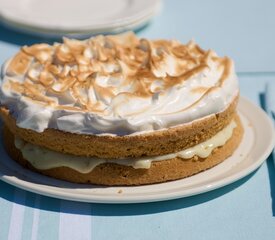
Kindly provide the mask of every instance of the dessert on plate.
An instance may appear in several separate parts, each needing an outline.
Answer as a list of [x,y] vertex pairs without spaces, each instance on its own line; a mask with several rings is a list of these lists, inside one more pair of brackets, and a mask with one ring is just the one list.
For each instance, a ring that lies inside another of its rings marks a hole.
[[5,149],[12,158],[24,167],[51,177],[77,183],[88,183],[104,185],[136,185],[157,183],[184,178],[208,169],[220,163],[233,154],[241,141],[243,129],[236,110],[239,94],[238,83],[232,60],[227,57],[220,57],[212,50],[205,51],[192,41],[186,44],[173,40],[154,40],[140,39],[132,32],[118,35],[98,36],[85,40],[77,40],[64,38],[62,43],[49,44],[38,44],[22,47],[20,51],[2,66],[0,89],[1,114],[4,124],[3,132]]

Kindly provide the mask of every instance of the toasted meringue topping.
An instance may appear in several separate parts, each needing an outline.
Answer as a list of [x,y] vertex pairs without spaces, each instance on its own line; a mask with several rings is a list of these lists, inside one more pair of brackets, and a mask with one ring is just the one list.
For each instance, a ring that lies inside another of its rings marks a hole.
[[16,119],[19,127],[32,129],[40,132],[47,128],[55,128],[70,132],[92,134],[112,134],[123,135],[171,127],[223,111],[238,93],[238,85],[232,62],[228,57],[220,58],[212,50],[204,51],[192,41],[185,45],[177,41],[154,40],[139,39],[132,33],[110,36],[99,36],[83,41],[64,38],[62,43],[56,43],[52,46],[45,44],[38,44],[28,47],[23,47],[20,52],[3,66],[0,94],[1,104],[9,108]]

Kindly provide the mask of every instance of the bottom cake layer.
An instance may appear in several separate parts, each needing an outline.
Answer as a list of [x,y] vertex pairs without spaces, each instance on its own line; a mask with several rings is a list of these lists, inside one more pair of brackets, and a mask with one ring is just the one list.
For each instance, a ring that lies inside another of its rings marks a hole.
[[13,159],[23,166],[32,170],[48,176],[76,183],[90,183],[94,184],[115,186],[116,185],[137,185],[159,183],[184,178],[195,174],[210,168],[218,164],[230,156],[238,146],[242,138],[243,130],[239,117],[235,116],[234,120],[236,124],[232,134],[223,146],[214,148],[210,155],[204,158],[200,157],[196,155],[190,158],[174,157],[170,159],[160,161],[156,160],[150,162],[149,169],[147,163],[147,168],[136,168],[126,165],[118,164],[120,160],[113,162],[102,163],[98,164],[89,172],[81,172],[66,166],[52,167],[48,169],[43,169],[35,167],[28,159],[24,158],[22,153],[15,144],[15,136],[9,131],[7,127],[4,128],[4,144],[7,152]]

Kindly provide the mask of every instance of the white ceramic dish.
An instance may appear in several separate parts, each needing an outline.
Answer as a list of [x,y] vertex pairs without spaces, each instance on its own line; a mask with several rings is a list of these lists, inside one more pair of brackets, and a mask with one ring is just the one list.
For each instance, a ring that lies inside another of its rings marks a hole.
[[76,201],[106,203],[130,203],[149,202],[166,200],[180,198],[198,194],[222,187],[240,179],[257,169],[266,159],[273,149],[275,137],[272,123],[264,111],[249,101],[241,97],[238,108],[245,131],[243,139],[240,145],[233,155],[222,163],[213,168],[188,178],[171,182],[144,186],[130,187],[103,187],[99,186],[74,184],[49,178],[32,172],[21,167],[7,156],[2,146],[2,138],[0,141],[0,179],[17,187],[33,192],[48,196]]
[[89,37],[101,34],[107,35],[110,34],[117,34],[128,31],[134,31],[140,29],[146,25],[151,19],[154,15],[154,14],[135,22],[134,22],[125,26],[115,27],[117,28],[98,29],[78,31],[73,31],[51,30],[44,30],[32,28],[24,26],[22,26],[19,24],[11,24],[7,22],[2,22],[11,29],[13,29],[19,32],[26,33],[36,36],[45,38],[49,38],[58,39],[64,37],[82,39],[91,38]]
[[142,26],[151,19],[160,8],[160,0],[83,0],[73,1],[61,0],[57,1],[53,0],[23,0],[19,1],[15,0],[0,0],[0,15],[4,23],[19,30],[45,36],[52,36],[54,37],[66,35],[73,36],[78,36],[102,33],[114,33],[131,29],[136,29]]

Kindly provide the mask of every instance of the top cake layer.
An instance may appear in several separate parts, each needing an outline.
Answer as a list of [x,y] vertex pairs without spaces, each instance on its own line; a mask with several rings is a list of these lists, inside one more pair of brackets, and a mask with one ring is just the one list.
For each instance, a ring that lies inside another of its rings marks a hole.
[[192,41],[185,45],[175,41],[157,40],[151,41],[138,38],[132,33],[110,36],[99,36],[83,41],[64,38],[64,43],[56,43],[52,46],[45,44],[38,44],[28,47],[23,47],[18,54],[4,64],[2,68],[0,92],[0,98],[1,104],[8,108],[15,119],[19,127],[41,132],[48,128],[53,128],[68,132],[83,134],[110,134],[121,135],[136,134],[146,131],[165,129],[221,112],[226,109],[238,94],[238,84],[232,61],[228,57],[219,58],[213,50],[204,51]]

